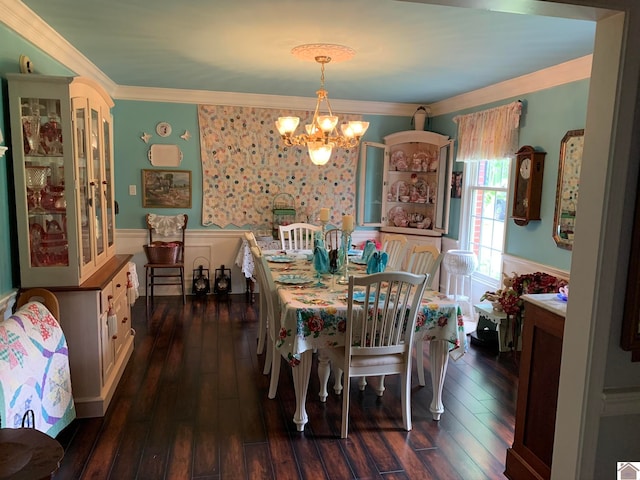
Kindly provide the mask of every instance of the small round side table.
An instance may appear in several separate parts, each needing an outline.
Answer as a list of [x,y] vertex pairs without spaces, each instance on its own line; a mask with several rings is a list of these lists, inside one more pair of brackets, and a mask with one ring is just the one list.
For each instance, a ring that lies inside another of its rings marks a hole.
[[64,450],[59,442],[44,433],[32,428],[2,428],[0,432],[0,479],[23,480],[31,480],[50,479],[58,469],[64,454]]

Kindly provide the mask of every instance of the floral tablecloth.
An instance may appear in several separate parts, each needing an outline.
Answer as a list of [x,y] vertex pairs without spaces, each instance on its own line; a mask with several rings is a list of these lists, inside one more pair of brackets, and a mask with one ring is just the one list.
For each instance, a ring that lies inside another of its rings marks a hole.
[[[293,263],[270,263],[270,271],[279,286],[278,292],[281,303],[281,321],[276,348],[292,367],[296,400],[296,410],[293,420],[300,432],[308,421],[305,405],[313,350],[317,348],[320,353],[324,349],[344,345],[347,307],[346,298],[348,285],[341,285],[328,275],[321,278],[321,286],[316,280],[303,284],[283,284],[278,282],[283,275],[298,275],[310,278],[315,276],[312,263],[304,258],[299,258]],[[422,357],[422,341],[430,340],[430,361],[433,397],[430,407],[434,420],[439,420],[444,408],[442,401],[442,390],[449,356],[458,360],[466,351],[466,339],[461,311],[457,303],[437,292],[429,291],[424,294],[416,328],[416,356]],[[349,275],[366,275],[365,265],[349,264]],[[326,383],[321,381],[321,389],[319,395],[322,402],[326,399]],[[420,384],[424,386],[424,372],[419,361],[418,373]],[[319,356],[319,362],[326,364],[326,359]]]
[[[326,276],[322,278],[323,287],[316,287],[314,282],[307,285],[279,285],[279,291],[282,307],[281,328],[276,346],[285,359],[294,367],[299,362],[300,354],[308,350],[344,345],[344,337],[347,308],[346,296],[347,292],[347,285],[333,284],[331,276]],[[459,358],[466,349],[466,338],[461,311],[457,303],[438,292],[428,291],[423,296],[416,326],[416,340],[446,340],[450,345],[452,358]],[[314,277],[311,261],[299,260],[293,264],[275,264],[270,267],[276,283],[281,274],[296,274]],[[354,275],[366,275],[364,266],[351,264],[349,268]]]

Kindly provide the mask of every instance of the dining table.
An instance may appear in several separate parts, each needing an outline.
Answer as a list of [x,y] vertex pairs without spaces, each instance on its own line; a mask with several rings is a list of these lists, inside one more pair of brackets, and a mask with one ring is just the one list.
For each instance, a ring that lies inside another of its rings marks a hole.
[[[345,341],[345,328],[348,304],[347,299],[348,285],[340,280],[340,275],[323,274],[319,278],[314,269],[311,251],[293,251],[263,250],[270,272],[278,288],[278,296],[281,306],[280,328],[275,345],[277,350],[292,368],[296,402],[296,409],[293,420],[298,431],[303,431],[308,418],[305,406],[314,351],[318,352],[318,372],[320,379],[320,401],[325,402],[328,395],[326,387],[329,371],[328,358],[323,349],[343,346]],[[462,357],[467,348],[462,312],[458,304],[452,299],[438,292],[429,290],[424,293],[419,310],[414,338],[416,342],[430,341],[429,348],[433,394],[430,411],[434,420],[439,420],[444,410],[442,391],[449,358],[456,360]],[[361,276],[366,274],[366,266],[360,257],[354,256],[349,259],[347,275]]]

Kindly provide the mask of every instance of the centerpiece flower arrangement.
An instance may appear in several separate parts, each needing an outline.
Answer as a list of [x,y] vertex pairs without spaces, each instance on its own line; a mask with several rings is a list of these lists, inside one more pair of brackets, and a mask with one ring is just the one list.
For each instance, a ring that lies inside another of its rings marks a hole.
[[567,285],[567,282],[552,275],[542,272],[535,272],[537,273],[518,275],[515,274],[511,277],[504,275],[503,282],[505,287],[494,292],[486,292],[480,299],[491,301],[495,309],[504,311],[508,315],[519,317],[522,309],[523,303],[521,296],[525,294],[555,293],[559,291],[559,288]]

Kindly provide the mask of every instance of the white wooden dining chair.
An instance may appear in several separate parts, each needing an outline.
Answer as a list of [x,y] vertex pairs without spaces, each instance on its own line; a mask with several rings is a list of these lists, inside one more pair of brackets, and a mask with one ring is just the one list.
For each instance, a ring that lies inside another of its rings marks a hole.
[[388,271],[400,271],[402,270],[407,242],[407,237],[399,234],[389,234],[384,237],[381,251],[387,253],[388,257],[386,269]]
[[[433,280],[445,254],[439,251],[434,245],[415,245],[412,249],[408,259],[407,271],[418,274],[423,273],[427,275],[427,288],[432,289]],[[416,367],[420,386],[425,386],[424,359],[423,353],[424,341],[420,339],[416,341]]]
[[416,274],[425,274],[429,275],[427,282],[427,288],[432,290],[432,286],[435,275],[442,261],[443,255],[435,245],[414,245],[409,253],[406,261],[407,265],[406,271]]
[[280,312],[280,305],[277,293],[277,289],[270,272],[266,259],[262,254],[259,247],[251,247],[251,251],[254,259],[255,268],[260,286],[261,310],[263,307],[262,298],[264,298],[264,304],[266,312],[268,341],[267,339],[265,364],[263,370],[264,375],[270,374],[270,385],[268,394],[268,398],[272,399],[276,397],[280,371],[281,356],[275,347],[275,343],[279,332]]
[[[258,355],[263,353],[264,349],[267,329],[267,312],[264,295],[260,295],[260,303],[258,323],[257,352]],[[255,235],[252,231],[248,231],[243,233],[250,250],[251,247],[255,247],[259,248]],[[255,275],[256,263],[252,253],[251,255],[254,261],[254,276],[260,287],[261,292],[264,289],[257,275]]]
[[332,229],[325,232],[325,245],[328,250],[334,250],[339,249],[342,244],[343,232],[341,229]]
[[246,231],[248,232],[244,232],[244,236],[250,247],[257,247],[259,246],[257,242],[257,240],[254,233],[250,231]]
[[[401,375],[401,396],[403,427],[408,431],[412,429],[410,385],[411,354],[418,310],[422,296],[426,287],[426,275],[416,275],[406,272],[383,272],[361,277],[350,276],[348,291],[345,346],[325,349],[334,371],[334,392],[343,394],[341,438],[347,438],[349,418],[349,399],[350,381],[351,377],[380,376],[395,374]],[[353,295],[361,291],[363,303],[356,303]],[[342,379],[343,372],[345,385],[343,390]],[[383,393],[379,389],[378,396]]]
[[281,242],[282,250],[312,250],[314,247],[314,240],[315,232],[321,232],[322,227],[306,223],[294,223],[292,224],[279,226],[279,235]]

